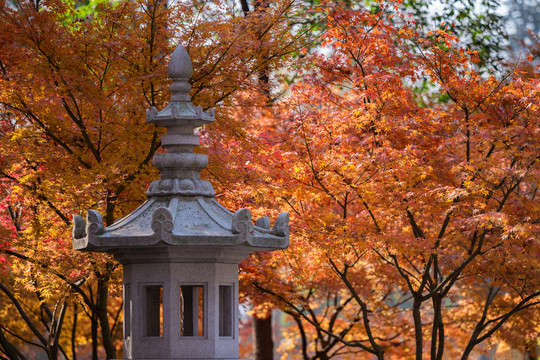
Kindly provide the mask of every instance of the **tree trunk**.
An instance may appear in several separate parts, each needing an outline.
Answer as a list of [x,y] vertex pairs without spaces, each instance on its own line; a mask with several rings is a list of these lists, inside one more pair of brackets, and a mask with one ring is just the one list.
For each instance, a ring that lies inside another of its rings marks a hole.
[[71,337],[72,360],[77,360],[76,353],[76,337],[77,325],[78,313],[77,304],[75,301],[73,304],[73,323]]
[[106,353],[107,359],[116,359],[116,350],[111,334],[109,322],[107,309],[108,289],[108,278],[98,280],[98,294],[99,298],[98,307],[98,311],[97,315],[101,329],[103,343]]
[[0,326],[0,349],[2,349],[5,354],[12,360],[25,359],[25,358],[21,353],[15,346],[15,345],[8,340],[4,335],[2,328]]
[[529,360],[536,360],[540,358],[540,352],[538,348],[538,342],[536,338],[532,340],[527,341],[526,348],[527,353],[526,355],[526,359]]
[[92,360],[99,360],[98,357],[98,325],[99,327],[97,312],[93,311],[92,310],[91,317],[91,326],[92,348]]
[[254,360],[273,360],[273,346],[274,348],[272,333],[272,317],[271,312],[268,317],[261,319],[256,316],[253,316],[253,327],[254,339],[253,343],[254,351]]
[[420,302],[419,297],[415,297],[413,304],[413,315],[415,334],[416,360],[423,360],[423,337],[421,317],[420,309],[421,305],[421,300]]

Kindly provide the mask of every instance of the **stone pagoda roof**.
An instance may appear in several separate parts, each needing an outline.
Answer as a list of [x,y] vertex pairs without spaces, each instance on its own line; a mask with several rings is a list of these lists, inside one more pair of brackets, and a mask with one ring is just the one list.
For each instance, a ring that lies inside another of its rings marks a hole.
[[207,154],[194,154],[193,148],[199,145],[199,136],[194,134],[194,129],[214,121],[214,109],[206,112],[192,104],[189,94],[191,87],[189,81],[193,72],[191,60],[186,50],[180,45],[173,53],[169,62],[168,73],[172,80],[171,89],[171,103],[159,112],[153,107],[147,113],[147,121],[167,128],[167,134],[160,139],[167,153],[157,153],[153,160],[155,166],[160,170],[161,179],[155,181],[148,187],[147,196],[148,200],[133,212],[108,227],[104,227],[102,217],[97,211],[89,210],[85,221],[80,215],[73,215],[73,246],[75,250],[92,251],[117,252],[163,246],[214,247],[234,247],[245,252],[282,249],[288,247],[289,237],[288,213],[282,213],[271,228],[269,217],[263,217],[253,224],[250,211],[242,208],[234,213],[227,210],[214,199],[214,191],[210,183],[200,178],[200,173],[208,164]]

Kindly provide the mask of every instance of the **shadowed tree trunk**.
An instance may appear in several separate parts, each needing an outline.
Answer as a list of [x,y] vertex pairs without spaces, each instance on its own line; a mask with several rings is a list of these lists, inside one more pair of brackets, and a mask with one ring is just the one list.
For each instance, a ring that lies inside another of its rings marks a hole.
[[274,347],[272,333],[272,317],[271,313],[265,318],[261,319],[256,316],[253,316],[253,325],[254,339],[253,344],[254,356],[254,360],[273,360],[273,351]]
[[540,358],[540,352],[538,348],[538,343],[537,339],[532,339],[534,340],[529,340],[526,345],[526,352],[527,350],[526,359],[529,360],[536,360]]

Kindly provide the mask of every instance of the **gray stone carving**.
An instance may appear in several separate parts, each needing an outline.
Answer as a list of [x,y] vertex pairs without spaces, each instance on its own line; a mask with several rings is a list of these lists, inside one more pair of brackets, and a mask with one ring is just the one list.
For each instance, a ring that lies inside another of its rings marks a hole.
[[103,234],[104,230],[104,226],[103,221],[101,216],[98,211],[92,210],[88,210],[87,215],[87,220],[86,233],[89,234],[99,235]]
[[287,213],[284,213],[280,214],[275,223],[271,232],[275,235],[280,237],[284,237],[288,238],[289,236],[289,214]]
[[167,128],[167,135],[162,136],[162,144],[166,151],[155,155],[153,160],[162,177],[150,185],[147,191],[147,201],[133,212],[110,226],[104,227],[101,215],[95,210],[88,210],[86,221],[78,214],[73,217],[73,246],[76,250],[109,252],[124,265],[124,355],[126,359],[238,359],[238,264],[249,254],[258,251],[267,251],[287,248],[289,240],[288,213],[281,213],[272,228],[269,217],[262,217],[253,225],[250,211],[242,208],[233,214],[216,201],[213,186],[199,176],[208,163],[207,155],[193,153],[194,147],[199,145],[199,136],[194,134],[194,129],[214,121],[214,110],[205,111],[191,103],[189,81],[193,72],[191,61],[185,49],[181,45],[172,53],[167,74],[172,79],[170,104],[160,111],[153,107],[146,114],[146,121]]
[[265,217],[267,216],[259,218],[255,223],[255,226],[257,226],[263,229],[270,229],[270,225],[271,226],[269,217]]
[[72,237],[75,239],[83,238],[87,236],[86,229],[86,223],[82,217],[78,215],[73,215],[73,226]]
[[168,209],[164,208],[159,208],[153,213],[151,227],[154,233],[159,233],[162,231],[167,233],[171,233],[173,229],[174,225],[172,216]]

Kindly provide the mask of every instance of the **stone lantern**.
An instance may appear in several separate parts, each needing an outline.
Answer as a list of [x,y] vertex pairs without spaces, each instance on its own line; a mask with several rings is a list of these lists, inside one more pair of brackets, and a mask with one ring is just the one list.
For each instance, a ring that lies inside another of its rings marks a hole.
[[132,213],[105,228],[100,213],[88,210],[86,221],[78,215],[74,215],[73,245],[76,250],[106,252],[112,254],[123,265],[124,311],[124,359],[239,359],[238,312],[238,265],[249,253],[287,248],[289,238],[288,213],[280,214],[272,228],[268,217],[263,217],[253,224],[249,210],[243,208],[232,214],[214,199],[214,191],[210,183],[200,178],[200,172],[208,165],[207,155],[194,153],[193,148],[199,144],[199,136],[194,134],[194,129],[214,121],[214,110],[206,112],[192,104],[189,94],[191,87],[188,82],[193,72],[191,60],[181,45],[173,52],[167,72],[172,80],[170,104],[159,112],[154,108],[147,112],[147,121],[168,129],[161,141],[167,152],[154,155],[154,165],[161,171],[161,178],[150,185],[147,192],[148,200]]

